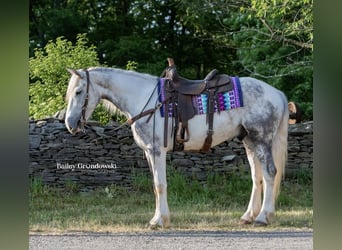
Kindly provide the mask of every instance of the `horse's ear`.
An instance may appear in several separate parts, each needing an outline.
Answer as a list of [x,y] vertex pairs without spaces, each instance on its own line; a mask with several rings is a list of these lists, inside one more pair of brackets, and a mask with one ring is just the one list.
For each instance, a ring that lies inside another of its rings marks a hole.
[[81,78],[83,78],[81,74],[76,70],[70,69],[67,68],[67,71],[71,74],[73,75],[74,74],[80,77]]

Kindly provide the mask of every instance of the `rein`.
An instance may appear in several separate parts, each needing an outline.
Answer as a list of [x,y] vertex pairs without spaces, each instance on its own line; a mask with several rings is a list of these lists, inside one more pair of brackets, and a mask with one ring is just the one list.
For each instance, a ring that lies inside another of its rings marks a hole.
[[136,121],[141,118],[145,116],[150,115],[146,122],[147,123],[148,123],[153,114],[166,102],[158,103],[157,103],[155,107],[147,110],[145,110],[146,107],[151,100],[158,86],[159,82],[160,81],[158,81],[151,94],[149,98],[143,108],[139,114],[135,116],[130,119],[127,120],[127,122],[130,126],[131,125]]
[[[132,125],[134,122],[143,117],[149,115],[148,120],[147,118],[146,122],[147,124],[150,120],[153,114],[155,114],[156,110],[158,110],[164,103],[165,105],[165,101],[161,103],[157,101],[157,102],[154,108],[153,108],[146,110],[145,109],[151,100],[159,84],[159,81],[157,81],[157,83],[152,92],[146,103],[139,114],[135,116],[128,120],[127,121],[126,123],[122,124],[119,128],[127,123],[127,124]],[[155,142],[155,117],[154,115],[153,128],[153,146]],[[153,161],[155,164],[155,150],[153,150]],[[149,163],[150,169],[151,173],[152,171],[151,166]]]
[[82,131],[85,132],[84,126],[86,122],[86,118],[85,116],[87,108],[89,96],[89,84],[90,86],[89,71],[86,69],[85,68],[87,82],[86,93],[85,101],[84,102],[82,109],[82,111],[80,123]]

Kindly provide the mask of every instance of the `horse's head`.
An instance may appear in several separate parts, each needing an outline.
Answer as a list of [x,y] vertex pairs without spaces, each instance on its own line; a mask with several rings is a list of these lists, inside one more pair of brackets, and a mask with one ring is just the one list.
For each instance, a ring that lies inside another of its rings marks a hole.
[[70,133],[74,134],[84,129],[83,127],[85,122],[90,116],[94,110],[99,101],[99,98],[95,91],[94,87],[91,83],[89,77],[89,72],[86,70],[67,70],[71,73],[71,77],[69,82],[67,91],[66,96],[66,100],[68,104],[65,118],[65,122],[66,126]]

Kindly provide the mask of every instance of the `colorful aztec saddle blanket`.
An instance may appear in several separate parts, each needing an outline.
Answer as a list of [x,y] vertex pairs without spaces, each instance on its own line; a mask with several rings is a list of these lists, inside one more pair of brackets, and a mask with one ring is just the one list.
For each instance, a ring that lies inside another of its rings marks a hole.
[[[234,87],[231,91],[220,93],[216,93],[217,97],[215,101],[214,107],[214,111],[216,112],[233,109],[243,107],[243,101],[241,88],[240,84],[239,77],[231,77],[232,82]],[[208,101],[208,97],[205,93],[197,96],[192,96],[192,101],[194,108],[195,106],[196,114],[197,115],[207,114]],[[165,100],[165,92],[164,90],[165,78],[159,78],[158,88],[159,100],[162,104]],[[174,117],[173,112],[172,103],[170,103],[166,109],[165,104],[160,110],[161,116],[164,117],[167,109],[168,117]]]

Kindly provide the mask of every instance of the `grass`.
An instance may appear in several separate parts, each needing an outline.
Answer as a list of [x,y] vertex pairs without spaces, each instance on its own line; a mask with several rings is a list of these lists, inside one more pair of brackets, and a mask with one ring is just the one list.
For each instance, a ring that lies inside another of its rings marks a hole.
[[[311,229],[313,225],[312,173],[308,172],[299,174],[296,179],[284,182],[281,191],[277,204],[275,221],[271,226],[264,228],[256,228],[252,226],[243,226],[238,224],[240,218],[248,204],[251,187],[250,175],[246,173],[237,173],[232,176],[213,174],[209,176],[206,184],[202,184],[195,180],[188,180],[171,167],[168,172],[168,199],[171,212],[171,230],[264,230]],[[66,187],[64,191],[43,185],[39,177],[31,180],[29,196],[29,220],[30,232],[45,232],[54,233],[75,231],[108,232],[120,232],[145,231],[147,222],[152,218],[155,208],[154,193],[153,195],[151,176],[140,175],[136,174],[133,179],[132,187],[130,189],[114,185],[88,192],[80,192],[75,184],[70,182],[66,183]]]

